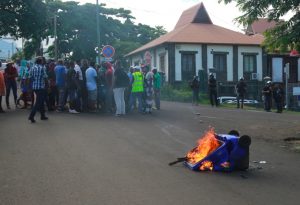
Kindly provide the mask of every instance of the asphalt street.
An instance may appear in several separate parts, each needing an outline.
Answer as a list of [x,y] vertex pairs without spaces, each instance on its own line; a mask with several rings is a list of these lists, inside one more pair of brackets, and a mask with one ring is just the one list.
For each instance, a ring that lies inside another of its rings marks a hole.
[[[27,121],[29,110],[11,110],[4,114],[0,114],[0,205],[150,205],[181,205],[185,204],[194,205],[204,204],[233,205],[283,205],[299,205],[300,175],[300,159],[299,154],[289,150],[281,139],[294,136],[300,131],[300,118],[298,114],[282,114],[232,109],[214,108],[207,106],[191,106],[191,104],[163,102],[161,111],[155,110],[152,115],[130,114],[124,117],[117,117],[106,114],[92,113],[85,113],[74,115],[67,113],[48,113],[49,121],[40,121],[37,114],[35,125]],[[194,172],[182,165],[168,166],[169,162],[173,161],[178,157],[182,157],[195,146],[197,140],[209,126],[215,127],[217,133],[226,133],[230,130],[235,129],[252,137],[252,142],[250,152],[250,167],[249,171],[228,173],[214,172]]]

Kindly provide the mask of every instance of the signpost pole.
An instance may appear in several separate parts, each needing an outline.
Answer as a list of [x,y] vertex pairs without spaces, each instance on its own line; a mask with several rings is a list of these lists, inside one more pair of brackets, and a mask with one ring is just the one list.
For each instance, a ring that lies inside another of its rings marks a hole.
[[57,17],[55,12],[54,19],[54,39],[55,53],[55,61],[59,60],[58,59],[58,53],[57,38]]
[[101,55],[100,40],[100,27],[99,22],[100,24],[99,15],[99,4],[98,0],[96,0],[96,19],[97,23],[96,21],[97,25],[97,44],[98,50],[97,48],[98,52],[98,64],[99,66],[101,62],[100,59]]
[[285,74],[285,80],[286,94],[286,109],[287,111],[289,107],[288,96],[288,86],[289,72],[289,64],[288,62],[285,66],[285,72],[286,76]]

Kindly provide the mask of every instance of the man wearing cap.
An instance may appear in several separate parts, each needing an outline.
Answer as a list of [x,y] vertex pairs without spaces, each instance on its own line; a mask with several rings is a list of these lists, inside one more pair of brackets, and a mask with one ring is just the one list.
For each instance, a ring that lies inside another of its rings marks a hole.
[[142,97],[144,90],[144,78],[142,73],[140,67],[135,67],[135,72],[133,73],[132,80],[131,101],[130,99],[130,110],[132,110],[134,105],[136,101],[136,97],[138,100],[138,111],[141,113],[143,113]]

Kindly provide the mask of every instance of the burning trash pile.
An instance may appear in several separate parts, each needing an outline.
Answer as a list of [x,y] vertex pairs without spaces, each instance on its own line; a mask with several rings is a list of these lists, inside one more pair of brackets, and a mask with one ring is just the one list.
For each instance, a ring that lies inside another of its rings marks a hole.
[[249,147],[251,143],[251,138],[246,135],[239,137],[239,133],[237,131],[233,130],[226,134],[216,134],[213,128],[209,128],[207,132],[200,138],[198,142],[198,146],[189,151],[185,157],[179,158],[175,161],[168,164],[171,166],[177,163],[182,162],[189,168],[195,171],[226,171],[241,170],[245,170],[249,168]]

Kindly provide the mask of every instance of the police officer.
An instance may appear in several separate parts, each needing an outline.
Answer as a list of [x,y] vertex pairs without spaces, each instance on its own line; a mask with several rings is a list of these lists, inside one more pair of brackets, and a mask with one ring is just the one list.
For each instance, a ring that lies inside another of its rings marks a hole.
[[240,79],[238,83],[236,84],[235,89],[236,87],[237,101],[237,108],[240,108],[240,100],[241,102],[241,108],[243,109],[244,100],[246,92],[247,86],[244,80],[244,77],[240,77]]
[[267,81],[266,85],[263,88],[262,93],[264,97],[264,107],[265,111],[270,112],[271,110],[272,94],[272,83],[271,81]]
[[209,77],[208,84],[209,92],[210,102],[213,107],[215,105],[218,106],[217,95],[217,83],[215,78],[212,72],[211,74],[210,72]]

